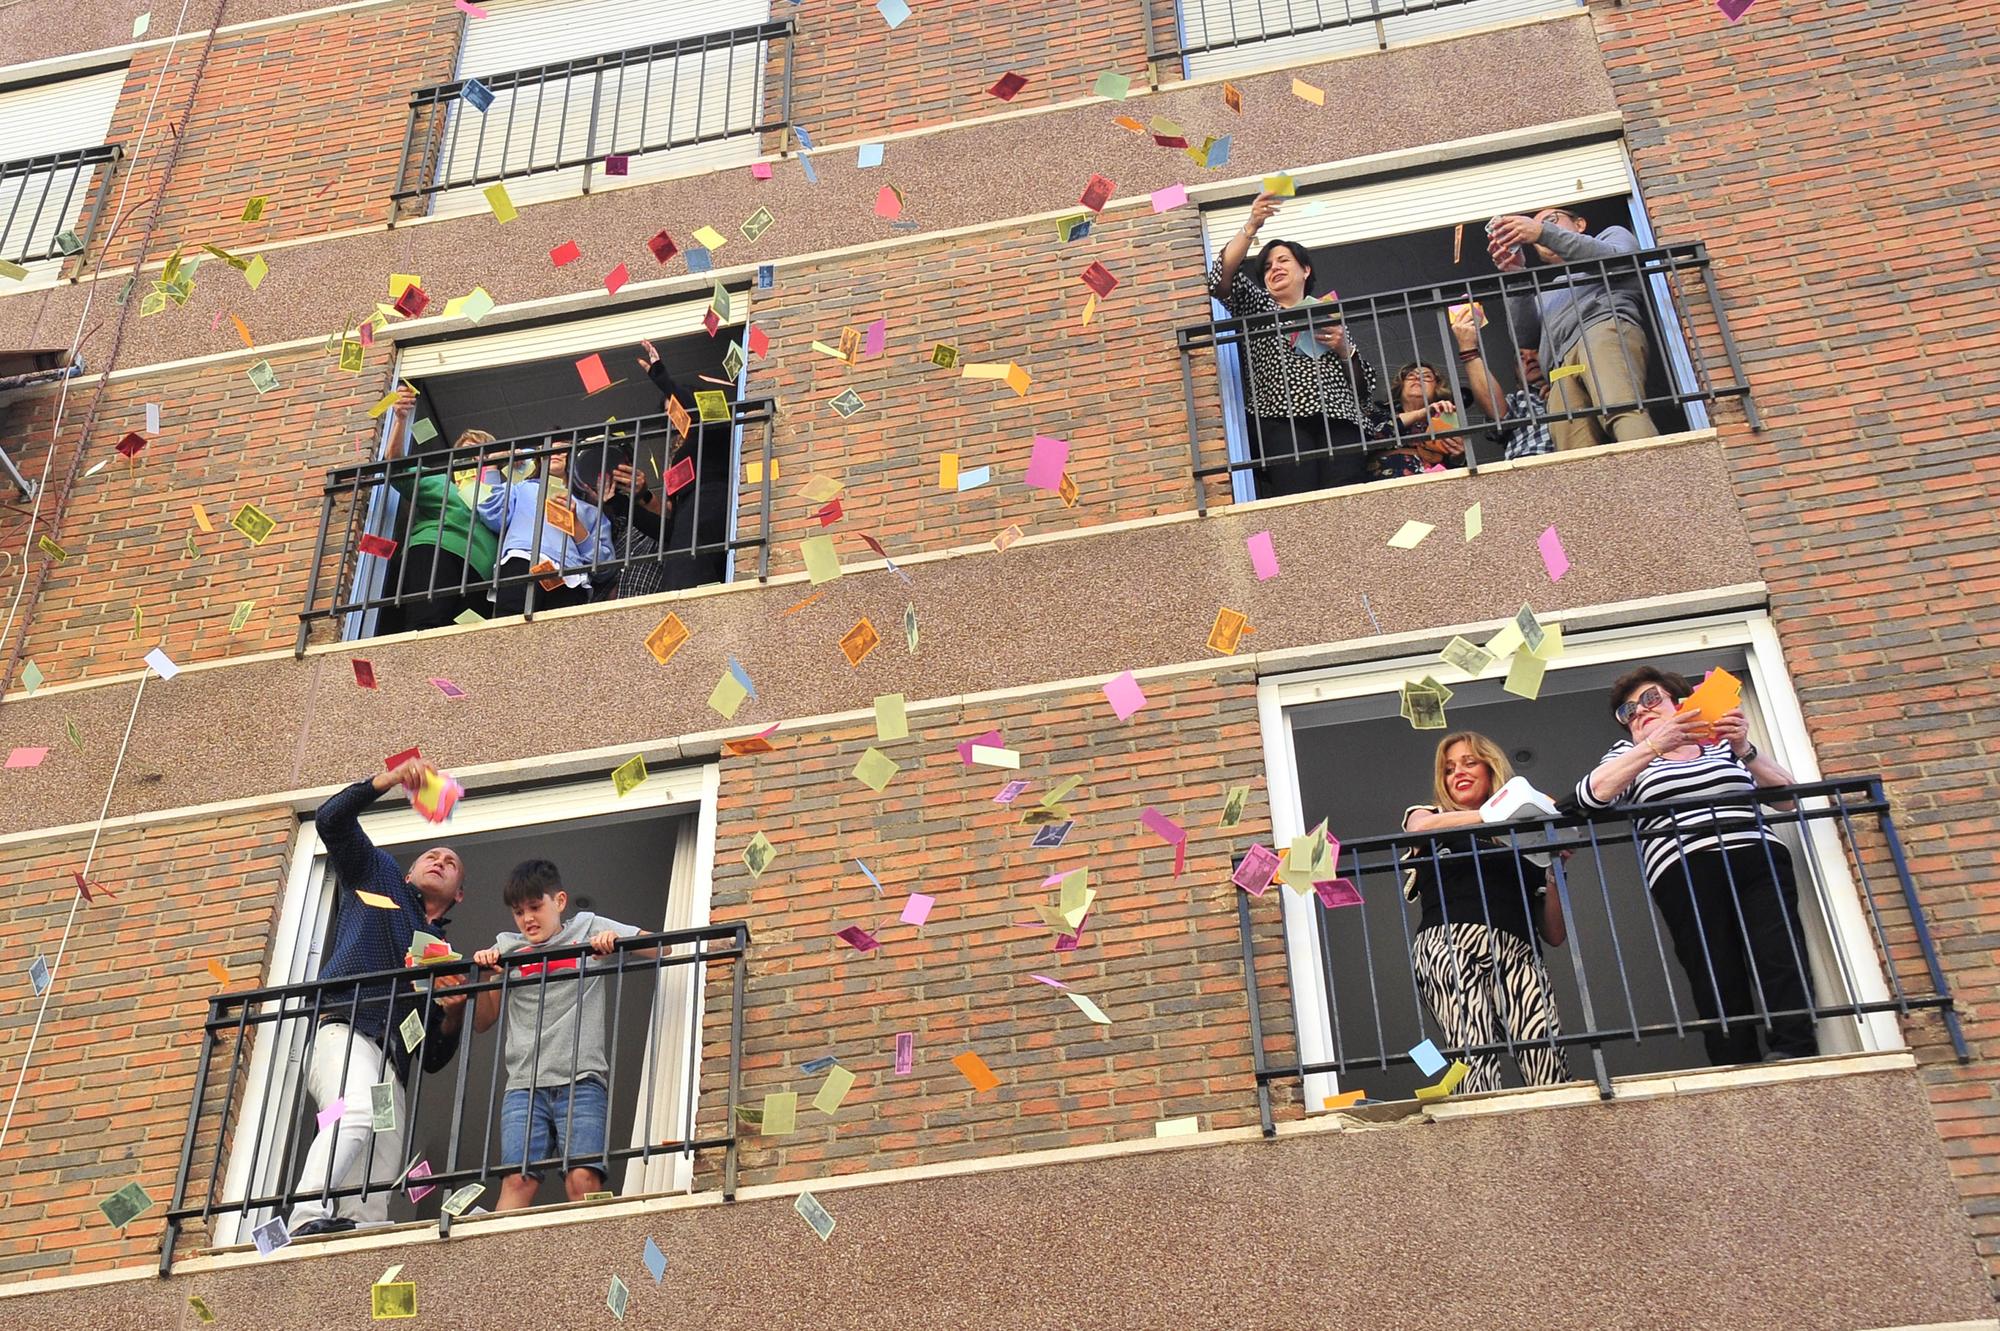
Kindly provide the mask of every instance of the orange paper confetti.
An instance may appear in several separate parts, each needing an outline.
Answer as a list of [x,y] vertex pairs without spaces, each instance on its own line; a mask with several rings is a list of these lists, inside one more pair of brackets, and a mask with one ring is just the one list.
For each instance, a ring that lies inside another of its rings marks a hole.
[[999,1079],[978,1054],[968,1051],[953,1058],[953,1064],[972,1085],[976,1093],[981,1093],[994,1089],[1000,1084]]

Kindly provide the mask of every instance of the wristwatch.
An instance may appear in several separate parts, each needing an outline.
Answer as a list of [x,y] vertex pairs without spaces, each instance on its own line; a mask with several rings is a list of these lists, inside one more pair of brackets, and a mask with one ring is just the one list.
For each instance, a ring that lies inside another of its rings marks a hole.
[[1744,753],[1736,756],[1738,761],[1746,765],[1756,760],[1759,756],[1759,749],[1752,742]]

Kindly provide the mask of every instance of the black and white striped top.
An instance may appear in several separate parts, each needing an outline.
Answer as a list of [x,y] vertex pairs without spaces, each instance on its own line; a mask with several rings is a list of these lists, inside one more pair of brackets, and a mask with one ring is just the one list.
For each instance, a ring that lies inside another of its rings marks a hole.
[[[1577,785],[1578,803],[1588,809],[1700,799],[1724,801],[1712,808],[1699,808],[1637,820],[1648,887],[1657,885],[1663,874],[1686,854],[1699,851],[1754,846],[1768,833],[1759,830],[1755,776],[1736,758],[1727,743],[1719,741],[1702,747],[1697,757],[1683,760],[1656,758],[1640,771],[1625,791],[1610,801],[1597,799],[1591,792],[1588,773]],[[1620,740],[1604,755],[1599,764],[1626,753],[1635,747],[1631,740]]]
[[[1360,427],[1365,427],[1364,405],[1377,387],[1376,369],[1358,351],[1349,362],[1331,350],[1316,358],[1298,350],[1288,334],[1272,331],[1251,335],[1246,340],[1250,371],[1250,415],[1269,418],[1325,416]],[[1249,275],[1254,266],[1246,257],[1227,286],[1221,284],[1222,263],[1219,257],[1212,264],[1208,275],[1210,294],[1236,316],[1272,315],[1282,310],[1267,289]]]

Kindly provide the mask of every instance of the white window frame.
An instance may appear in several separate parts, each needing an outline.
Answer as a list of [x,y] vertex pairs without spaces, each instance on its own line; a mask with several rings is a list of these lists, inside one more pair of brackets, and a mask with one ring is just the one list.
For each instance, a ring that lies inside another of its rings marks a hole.
[[[0,159],[12,161],[107,145],[129,69],[129,60],[118,60],[104,66],[74,70],[8,85],[0,76]],[[50,238],[81,223],[92,192],[110,178],[109,169],[100,165],[81,178],[64,214],[37,224],[37,234],[45,230]],[[0,295],[58,285],[66,258],[28,260],[26,277],[18,281],[0,280]],[[0,196],[0,224],[5,222],[11,196]],[[111,218],[111,200],[105,200],[98,214],[100,221]],[[30,182],[21,181],[24,197]]]
[[[655,927],[671,932],[709,925],[721,769],[712,764],[654,770],[647,781],[622,798],[602,775],[487,797],[471,792],[444,829],[424,820],[393,793],[359,819],[370,840],[384,850],[441,844],[488,832],[560,825],[609,814],[657,811],[661,817],[680,816],[694,834],[677,837],[663,922]],[[701,1040],[684,1038],[702,1027],[706,997],[693,982],[694,966],[662,967],[653,1008],[655,1031],[640,1078],[652,1082],[652,1123],[642,1124],[635,1104],[628,1143],[693,1139],[696,1125],[685,1112],[691,1102],[698,1117]],[[293,1073],[275,1080],[279,1059],[294,1068],[304,1053],[303,1022],[282,1023],[282,1038],[258,1040],[245,1083],[243,1106],[258,1106],[259,1118],[245,1110],[226,1149],[222,1196],[238,1198],[283,1190],[291,1181],[277,1177],[283,1151],[270,1145],[295,1117],[301,1078]],[[297,832],[264,986],[304,983],[317,975],[335,888],[327,871],[326,849],[309,817]],[[693,1191],[692,1157],[676,1152],[626,1170],[625,1196]],[[230,1212],[216,1215],[218,1247],[247,1241],[256,1213]],[[261,1120],[264,1151],[251,1178],[252,1143]],[[510,779],[533,775],[532,769],[511,769]]]
[[[1585,0],[1474,0],[1440,5],[1411,0],[1408,13],[1387,11],[1375,19],[1305,32],[1284,32],[1245,41],[1236,46],[1181,55],[1182,77],[1187,80],[1246,75],[1368,54],[1485,29],[1565,16],[1586,10]],[[1287,0],[1237,0],[1233,3],[1203,4],[1195,4],[1205,26],[1208,9],[1251,10],[1260,26],[1264,12],[1290,17],[1293,7]],[[1177,39],[1185,46],[1191,25],[1186,0],[1173,0]],[[1314,12],[1334,12],[1341,0],[1321,0]],[[1382,0],[1385,7],[1399,0]],[[1228,32],[1232,37],[1248,28]],[[1218,36],[1225,30],[1217,23]]]
[[[1672,626],[1653,625],[1593,630],[1565,640],[1563,655],[1548,663],[1549,672],[1616,663],[1641,664],[1654,657],[1727,648],[1743,648],[1748,660],[1750,692],[1745,708],[1754,741],[1806,784],[1822,778],[1773,623],[1762,611],[1739,611]],[[1336,699],[1395,694],[1405,680],[1437,668],[1434,652],[1266,678],[1258,685],[1258,706],[1275,845],[1282,847],[1306,833],[1289,709]],[[1862,902],[1834,826],[1824,819],[1803,823],[1799,833],[1810,840],[1818,884],[1816,910],[1833,950],[1823,960],[1851,985],[1854,1000],[1866,1003],[1891,999]],[[1324,982],[1325,962],[1312,913],[1314,898],[1280,889],[1287,937],[1287,967],[1301,1063],[1332,1062],[1335,1046]],[[1823,1049],[1900,1050],[1906,1046],[1893,1012],[1879,1012],[1860,1018],[1827,1018],[1819,1023]],[[1340,1092],[1334,1073],[1314,1073],[1305,1078],[1307,1112],[1318,1113],[1325,1098]],[[1504,680],[1507,662],[1498,660],[1478,678]],[[1564,616],[1550,614],[1543,622],[1560,622]]]

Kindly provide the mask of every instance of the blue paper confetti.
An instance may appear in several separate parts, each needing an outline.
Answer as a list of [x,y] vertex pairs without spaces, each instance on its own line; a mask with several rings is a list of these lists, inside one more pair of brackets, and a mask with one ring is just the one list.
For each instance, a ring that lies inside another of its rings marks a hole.
[[648,1237],[645,1244],[643,1258],[646,1268],[658,1285],[663,1281],[667,1265],[666,1256],[653,1238]]
[[806,1075],[815,1075],[838,1065],[837,1057],[828,1055],[810,1060],[801,1065],[801,1072]]
[[1415,1062],[1420,1072],[1426,1076],[1435,1076],[1446,1069],[1448,1062],[1436,1047],[1433,1041],[1428,1038],[1408,1051],[1409,1055]]
[[490,107],[495,95],[477,79],[469,79],[463,84],[460,95],[464,102],[483,113]]
[[751,700],[756,701],[758,696],[754,685],[746,670],[735,657],[731,656],[728,659],[728,670],[745,690]]
[[705,273],[712,270],[713,264],[711,252],[701,246],[694,246],[683,251],[688,273]]
[[863,169],[878,167],[882,164],[884,153],[882,145],[877,143],[865,143],[858,146],[857,167]]
[[986,485],[991,479],[991,466],[983,466],[978,468],[964,469],[959,473],[957,489],[962,492]]
[[775,264],[763,264],[758,267],[756,277],[756,289],[765,291],[773,290],[775,281]]
[[878,895],[882,895],[884,890],[876,876],[865,863],[857,858],[855,862],[860,869],[873,885]]
[[897,28],[911,16],[911,10],[905,0],[878,0],[876,7],[886,23],[892,30]]

